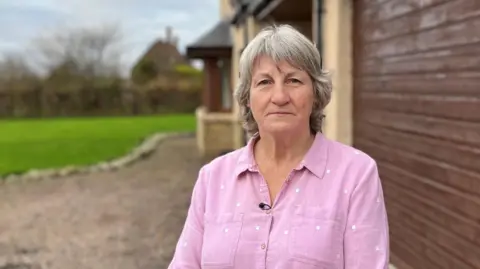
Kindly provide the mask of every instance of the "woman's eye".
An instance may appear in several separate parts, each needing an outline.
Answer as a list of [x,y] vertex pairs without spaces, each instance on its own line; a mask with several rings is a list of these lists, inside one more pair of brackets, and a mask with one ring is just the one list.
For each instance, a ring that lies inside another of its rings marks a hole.
[[258,85],[266,85],[270,83],[270,81],[268,80],[263,80],[259,82],[258,81]]
[[291,83],[301,83],[301,81],[297,79],[293,78],[291,78],[286,82]]

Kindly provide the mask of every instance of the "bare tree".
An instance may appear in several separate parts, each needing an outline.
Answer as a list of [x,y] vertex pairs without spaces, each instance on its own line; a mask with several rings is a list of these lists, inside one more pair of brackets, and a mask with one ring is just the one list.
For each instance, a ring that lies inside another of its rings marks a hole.
[[56,69],[67,65],[73,67],[76,73],[85,77],[109,76],[118,75],[120,68],[121,52],[120,47],[121,35],[119,29],[114,26],[105,26],[96,28],[71,28],[64,30],[59,30],[52,34],[35,39],[33,43],[33,60],[44,70],[49,73]]
[[0,59],[0,80],[4,81],[11,80],[19,80],[26,77],[30,77],[34,76],[34,72],[21,55],[12,53],[8,53],[3,55],[2,59]]
[[0,91],[5,90],[10,90],[27,88],[32,87],[38,82],[38,76],[21,55],[13,53],[9,53],[3,55],[2,59],[0,59]]

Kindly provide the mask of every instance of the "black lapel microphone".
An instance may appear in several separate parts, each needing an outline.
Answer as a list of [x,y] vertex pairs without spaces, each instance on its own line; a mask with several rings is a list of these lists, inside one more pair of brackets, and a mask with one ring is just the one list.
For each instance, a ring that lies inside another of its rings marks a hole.
[[265,203],[262,202],[258,205],[261,210],[270,210],[271,208],[271,206]]

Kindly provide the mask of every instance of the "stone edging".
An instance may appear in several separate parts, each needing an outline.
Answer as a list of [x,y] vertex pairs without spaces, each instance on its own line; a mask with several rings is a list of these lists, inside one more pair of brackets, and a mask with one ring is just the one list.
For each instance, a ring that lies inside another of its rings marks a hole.
[[38,180],[58,178],[76,174],[88,174],[92,173],[117,170],[118,169],[132,164],[147,157],[154,152],[160,143],[168,138],[188,136],[193,135],[190,133],[156,133],[144,139],[142,143],[131,151],[126,155],[107,162],[102,162],[88,166],[67,166],[62,168],[52,169],[41,169],[43,170],[34,169],[21,174],[13,174],[2,177],[0,175],[0,185],[16,182],[21,182],[33,180],[33,181]]

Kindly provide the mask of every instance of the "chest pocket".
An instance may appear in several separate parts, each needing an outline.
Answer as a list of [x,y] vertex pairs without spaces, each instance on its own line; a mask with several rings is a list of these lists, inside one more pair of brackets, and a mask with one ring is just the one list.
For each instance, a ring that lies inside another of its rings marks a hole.
[[225,213],[217,215],[205,215],[204,234],[202,252],[202,261],[201,259],[202,268],[230,268],[234,266],[235,256],[238,246],[241,231],[243,222],[243,214]]
[[329,217],[321,207],[298,207],[292,220],[291,225],[291,231],[288,244],[288,251],[294,262],[312,266],[307,268],[337,268],[337,265],[340,264],[340,258],[343,257],[343,232],[341,227],[341,223],[333,218]]

